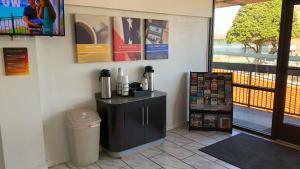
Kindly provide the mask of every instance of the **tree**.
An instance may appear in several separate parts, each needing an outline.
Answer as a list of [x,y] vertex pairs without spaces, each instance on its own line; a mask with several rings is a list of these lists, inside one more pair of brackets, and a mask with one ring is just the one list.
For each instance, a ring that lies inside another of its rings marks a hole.
[[[264,2],[248,4],[240,8],[233,22],[232,27],[228,31],[226,37],[226,41],[229,43],[238,42],[243,44],[245,48],[245,52],[247,47],[253,49],[257,53],[262,53],[262,49],[263,45],[267,43],[273,46],[270,53],[276,53],[279,37],[280,24],[281,12],[281,8],[282,0],[272,0]],[[292,37],[296,38],[300,36],[300,25],[298,21],[296,11],[294,11]],[[252,45],[254,43],[255,47]]]

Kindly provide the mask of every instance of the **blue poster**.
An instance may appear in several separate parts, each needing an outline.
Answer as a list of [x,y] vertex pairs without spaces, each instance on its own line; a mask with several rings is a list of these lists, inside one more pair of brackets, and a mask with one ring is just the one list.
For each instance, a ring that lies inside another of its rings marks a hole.
[[163,59],[168,59],[168,42],[169,26],[168,21],[162,20],[158,20],[148,19],[146,20],[145,21],[146,32],[145,41],[145,56],[146,60]]

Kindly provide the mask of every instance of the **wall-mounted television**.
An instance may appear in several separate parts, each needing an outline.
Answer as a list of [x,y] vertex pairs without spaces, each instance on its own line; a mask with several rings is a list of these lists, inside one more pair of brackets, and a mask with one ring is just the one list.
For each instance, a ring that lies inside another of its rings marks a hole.
[[0,0],[0,35],[21,35],[44,36],[65,36],[64,5],[64,0]]

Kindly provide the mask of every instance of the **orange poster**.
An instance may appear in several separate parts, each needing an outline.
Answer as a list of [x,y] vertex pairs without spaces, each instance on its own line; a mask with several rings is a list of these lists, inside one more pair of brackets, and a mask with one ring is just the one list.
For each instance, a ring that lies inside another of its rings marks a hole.
[[29,68],[28,57],[27,48],[3,48],[4,57],[5,71],[6,75],[24,75],[29,74]]

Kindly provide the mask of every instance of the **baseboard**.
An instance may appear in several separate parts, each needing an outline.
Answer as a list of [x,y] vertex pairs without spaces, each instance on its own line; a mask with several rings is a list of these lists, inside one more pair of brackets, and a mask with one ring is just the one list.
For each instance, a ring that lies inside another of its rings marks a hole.
[[111,156],[115,158],[121,158],[129,154],[131,154],[137,152],[142,151],[147,149],[158,145],[163,143],[164,141],[164,139],[159,139],[161,140],[157,140],[140,146],[136,147],[126,150],[119,152],[110,152],[109,150],[105,149],[103,150],[106,152]]
[[[51,160],[47,160],[47,165],[48,167],[52,167],[60,164],[66,163],[71,161],[71,159],[66,157],[67,158],[61,159]],[[102,147],[100,145],[100,153],[102,151]]]
[[186,121],[182,121],[182,122],[175,123],[171,125],[168,125],[167,127],[167,131],[170,130],[181,127],[186,126],[187,121],[186,123]]
[[48,167],[52,167],[60,164],[68,162],[70,160],[65,160],[67,159],[63,160],[57,160],[47,161],[47,165]]
[[32,168],[30,169],[48,169],[48,166],[45,164],[40,166]]

